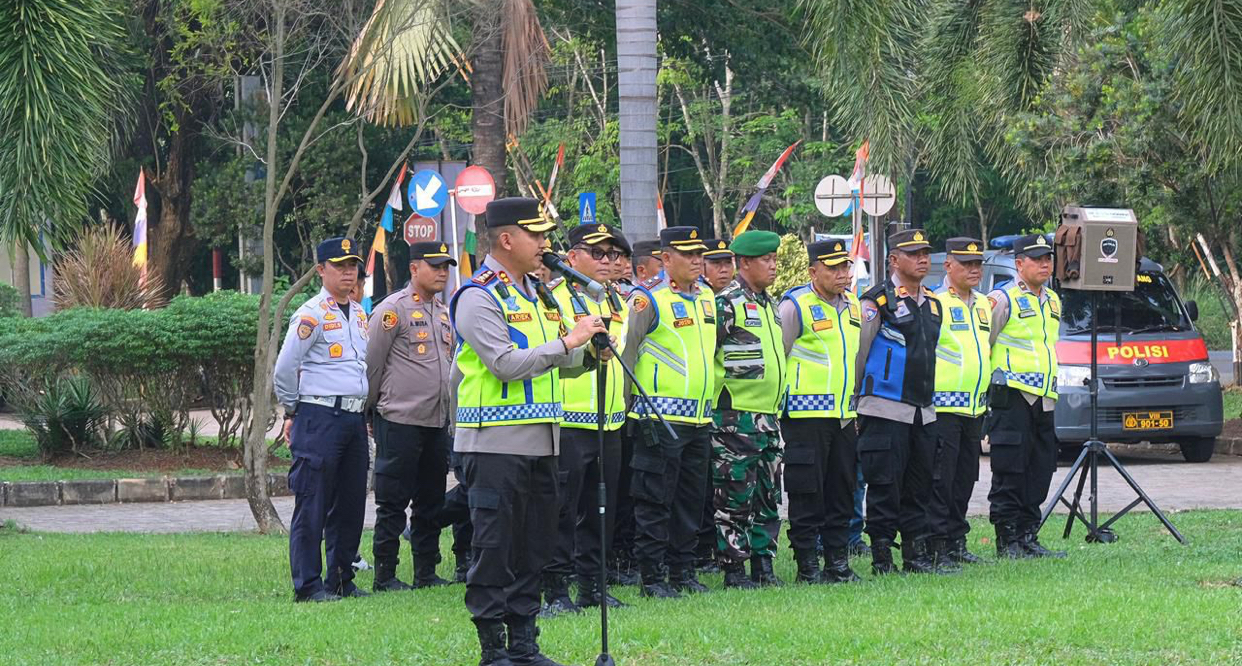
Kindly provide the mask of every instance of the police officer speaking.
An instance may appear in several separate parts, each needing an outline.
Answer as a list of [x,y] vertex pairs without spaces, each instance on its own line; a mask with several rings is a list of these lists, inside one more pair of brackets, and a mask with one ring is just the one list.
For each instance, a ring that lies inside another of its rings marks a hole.
[[410,245],[410,284],[383,300],[374,310],[370,319],[367,355],[368,401],[376,443],[375,480],[376,522],[373,543],[375,574],[373,589],[379,592],[410,589],[396,576],[400,539],[407,522],[406,509],[412,506],[411,541],[414,588],[448,584],[434,570],[440,558],[438,514],[444,502],[450,437],[448,432],[450,401],[448,388],[453,344],[447,309],[439,297],[448,279],[449,267],[457,265],[446,244],[436,241]]
[[940,303],[922,283],[929,266],[929,245],[922,229],[912,229],[896,233],[888,238],[890,275],[863,295],[861,302],[863,318],[855,375],[860,378],[859,401],[859,458],[868,489],[866,504],[867,531],[870,536],[874,573],[881,574],[895,571],[891,549],[899,530],[902,534],[902,564],[905,571],[923,573],[938,571],[927,553],[925,509],[931,492],[931,464],[935,444],[933,396],[935,353],[941,322]]
[[[284,434],[293,458],[288,481],[296,500],[290,527],[290,564],[296,601],[332,601],[344,596],[368,596],[354,585],[352,563],[358,548],[363,526],[369,453],[363,410],[369,392],[365,364],[367,348],[367,317],[360,304],[347,299],[358,278],[361,260],[355,240],[348,238],[331,238],[319,244],[316,251],[317,272],[323,283],[322,290],[294,312],[274,369],[274,391],[285,412]],[[320,545],[326,538],[327,580],[321,579]]]
[[1055,385],[1058,369],[1056,350],[1062,309],[1059,296],[1045,285],[1052,273],[1052,246],[1041,233],[1022,237],[1014,245],[1017,282],[992,291],[988,296],[993,311],[990,338],[992,350],[991,414],[987,422],[993,482],[989,493],[990,519],[995,528],[998,555],[1008,558],[1043,557],[1065,557],[1066,552],[1047,550],[1037,539],[1041,508],[1056,468],[1057,445],[1053,416],[1057,394]]
[[983,243],[978,239],[959,237],[946,241],[945,280],[936,293],[943,316],[936,353],[934,406],[936,411],[935,429],[937,434],[931,501],[927,508],[932,550],[937,563],[948,568],[964,563],[982,562],[966,548],[966,536],[970,528],[965,514],[978,475],[983,414],[986,410],[986,395],[991,368],[990,353],[990,307],[983,295],[975,290],[982,277]]
[[[775,304],[765,291],[776,279],[776,254],[781,238],[773,232],[754,230],[742,233],[729,245],[738,262],[737,276],[717,294],[717,346],[715,368],[717,391],[712,433],[712,477],[717,556],[725,573],[724,586],[744,589],[781,584],[772,567],[780,528],[780,470],[782,454],[778,413],[784,388],[785,355],[781,343],[781,322]],[[751,560],[751,578],[745,576],[744,563]]]
[[469,496],[475,558],[467,577],[465,602],[475,624],[482,652],[481,664],[557,666],[541,653],[536,640],[536,616],[540,608],[540,576],[556,543],[557,507],[557,459],[562,403],[561,378],[588,370],[583,349],[595,332],[606,332],[599,315],[584,317],[568,332],[553,296],[546,286],[527,276],[541,264],[545,233],[555,225],[543,216],[535,199],[507,198],[488,202],[485,215],[491,251],[473,278],[456,293],[450,303],[450,316],[458,336],[453,375],[457,401],[454,449],[460,453]]
[[[785,384],[784,416],[781,425],[785,446],[785,489],[789,496],[789,538],[797,565],[797,581],[807,583],[857,582],[859,578],[849,566],[849,523],[852,516],[856,483],[857,430],[854,421],[855,368],[861,325],[861,305],[850,289],[852,260],[842,241],[827,240],[808,245],[811,282],[788,291],[779,307],[783,349],[789,360]],[[823,545],[825,567],[821,572],[817,547]]]
[[634,398],[629,414],[638,426],[640,442],[633,447],[631,492],[635,503],[636,545],[643,595],[661,598],[680,597],[679,591],[704,592],[708,589],[697,580],[694,567],[694,547],[705,501],[714,387],[712,360],[715,356],[716,334],[715,302],[712,292],[697,281],[702,273],[704,245],[695,227],[669,227],[660,232],[665,275],[648,280],[634,290],[629,301],[630,316],[623,355],[655,405],[677,434],[675,441],[658,423],[644,400]]

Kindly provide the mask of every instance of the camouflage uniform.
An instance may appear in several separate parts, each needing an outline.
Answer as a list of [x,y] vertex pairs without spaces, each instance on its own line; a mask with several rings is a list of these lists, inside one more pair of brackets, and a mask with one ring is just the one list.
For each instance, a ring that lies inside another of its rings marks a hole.
[[[778,415],[732,410],[728,389],[722,389],[714,416],[712,438],[713,502],[715,517],[718,556],[723,563],[741,563],[754,556],[772,557],[775,553],[780,527],[778,508],[781,502],[781,468],[783,455]],[[765,293],[753,294],[739,276],[717,296],[718,322],[718,347],[728,363],[731,349],[753,348],[761,342],[754,332],[742,326],[735,313],[738,303],[744,308],[761,307],[770,308],[775,318],[775,305]],[[751,363],[735,363],[723,368],[717,363],[717,383],[722,386],[724,373],[734,380],[759,377],[766,369],[779,371],[784,359],[764,359],[761,354]],[[776,332],[779,341],[779,317]]]

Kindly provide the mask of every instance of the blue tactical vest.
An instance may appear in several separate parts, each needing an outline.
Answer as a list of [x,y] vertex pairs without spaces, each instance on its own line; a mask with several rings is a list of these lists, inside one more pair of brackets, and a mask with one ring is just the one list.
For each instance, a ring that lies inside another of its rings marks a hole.
[[868,290],[861,299],[875,302],[878,312],[864,311],[864,317],[880,317],[880,328],[870,347],[863,373],[860,395],[879,397],[921,407],[932,406],[934,393],[935,353],[940,333],[941,321],[940,304],[932,291],[924,287],[924,300],[921,306],[903,287],[896,287],[887,278],[883,283]]

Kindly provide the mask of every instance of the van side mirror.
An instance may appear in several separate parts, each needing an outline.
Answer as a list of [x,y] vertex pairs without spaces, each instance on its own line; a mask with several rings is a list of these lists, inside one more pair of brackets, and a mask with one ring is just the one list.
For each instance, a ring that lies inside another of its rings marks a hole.
[[1193,322],[1197,321],[1199,317],[1199,311],[1196,300],[1185,301],[1185,308],[1190,320]]

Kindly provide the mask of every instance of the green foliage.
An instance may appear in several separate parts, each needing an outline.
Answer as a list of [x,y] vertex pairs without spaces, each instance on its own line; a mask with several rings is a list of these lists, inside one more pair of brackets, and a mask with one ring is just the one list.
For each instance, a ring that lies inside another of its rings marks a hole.
[[11,317],[21,316],[21,296],[19,291],[11,285],[0,283],[0,319]]
[[805,284],[810,281],[808,262],[807,248],[800,238],[794,234],[785,234],[781,239],[781,243],[777,252],[777,277],[769,292],[774,296],[780,298],[791,288]]
[[58,454],[88,448],[99,442],[107,412],[89,377],[67,375],[48,383],[42,391],[15,399],[20,418],[34,437],[41,455],[45,458],[50,458]]
[[1199,310],[1199,319],[1195,322],[1195,326],[1203,336],[1208,348],[1212,350],[1227,350],[1231,348],[1231,338],[1230,323],[1233,318],[1231,310],[1226,301],[1227,297],[1218,286],[1210,283],[1200,274],[1196,272],[1184,284],[1179,290],[1182,301],[1195,301]]

